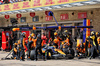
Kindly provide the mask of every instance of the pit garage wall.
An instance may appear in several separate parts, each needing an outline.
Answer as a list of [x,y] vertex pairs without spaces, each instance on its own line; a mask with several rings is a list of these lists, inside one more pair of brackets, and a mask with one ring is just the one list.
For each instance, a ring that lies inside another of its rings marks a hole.
[[100,9],[95,9],[92,17],[93,19],[92,25],[94,26],[95,31],[96,31],[100,32]]
[[[62,10],[64,11],[61,10],[57,11],[53,11],[54,13],[54,15],[58,22],[59,22],[74,21],[72,22],[82,20],[84,19],[78,19],[78,13],[81,12],[87,12],[87,18],[91,20],[92,20],[92,25],[95,27],[93,29],[96,31],[100,32],[99,28],[100,22],[100,9],[89,9],[91,10],[87,10],[77,11],[79,10],[73,11],[68,11]],[[39,16],[39,21],[35,22],[32,22],[32,17],[30,17],[29,13],[22,13],[22,17],[26,17],[26,22],[25,23],[21,23],[20,20],[21,19],[18,19],[18,23],[24,25],[22,24],[32,23],[33,23],[34,26],[34,23],[42,23],[46,22],[51,23],[49,22],[54,22],[56,21],[54,19],[50,21],[46,21],[45,18],[46,14],[45,16],[45,11],[41,11],[43,12],[40,11],[38,12],[36,12],[36,16]],[[0,18],[0,27],[4,27],[3,26],[5,27],[9,25],[11,25],[10,20],[9,18],[8,20],[4,18],[4,15],[1,15]],[[68,16],[69,16],[67,20],[61,20],[60,17],[61,14],[68,14]],[[12,14],[11,13],[10,18],[16,18],[16,14]],[[74,27],[75,24],[76,23],[72,23]],[[71,14],[74,13],[74,15]],[[55,23],[53,24],[57,25]],[[41,26],[43,25],[41,24],[40,24]],[[29,24],[31,25],[33,24]]]

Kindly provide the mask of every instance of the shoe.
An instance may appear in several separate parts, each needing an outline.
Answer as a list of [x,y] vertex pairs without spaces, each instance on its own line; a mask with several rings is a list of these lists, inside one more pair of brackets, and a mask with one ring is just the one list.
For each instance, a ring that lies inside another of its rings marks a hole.
[[11,59],[14,59],[14,57],[11,57]]
[[81,57],[78,57],[78,59],[81,59]]
[[37,61],[37,59],[33,60],[36,61]]
[[46,59],[42,59],[45,61],[46,61]]
[[91,60],[91,57],[87,58],[90,60]]
[[27,60],[32,60],[28,58],[27,58]]
[[16,59],[19,60],[19,58]]
[[77,55],[78,59],[81,59],[80,55]]
[[20,59],[20,61],[26,61],[24,59]]

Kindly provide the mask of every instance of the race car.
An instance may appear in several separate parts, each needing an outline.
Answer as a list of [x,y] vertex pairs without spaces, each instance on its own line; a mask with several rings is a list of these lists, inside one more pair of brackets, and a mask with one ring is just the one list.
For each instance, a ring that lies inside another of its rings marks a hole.
[[[42,49],[42,53],[44,53],[47,60],[48,59],[53,59],[64,58],[73,59],[74,57],[74,50],[70,48],[71,49],[66,49],[66,51],[65,52],[60,49],[55,48],[55,46],[51,46],[45,45]],[[35,54],[35,50],[31,50],[30,57],[32,59],[34,59]]]

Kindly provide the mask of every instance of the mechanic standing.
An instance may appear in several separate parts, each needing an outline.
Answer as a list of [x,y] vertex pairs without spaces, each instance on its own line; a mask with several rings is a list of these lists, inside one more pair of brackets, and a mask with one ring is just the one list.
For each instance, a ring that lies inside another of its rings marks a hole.
[[55,37],[55,39],[53,40],[53,44],[57,49],[58,47],[59,39],[58,41],[57,37]]
[[28,41],[27,48],[28,48],[27,57],[28,61],[30,58],[31,44],[33,43],[32,39],[34,35],[34,33],[30,34],[30,36],[28,37]]
[[22,35],[20,47],[21,48],[20,55],[20,60],[23,61],[24,61],[25,57],[25,50],[24,52],[25,48],[25,43],[26,33],[24,32],[23,31]]
[[94,50],[99,56],[99,53],[97,51],[96,40],[95,42],[96,38],[95,33],[93,30],[91,33],[91,37],[90,35],[89,39],[91,46],[91,54],[89,58],[90,60],[93,56],[94,54]]
[[62,42],[62,40],[58,35],[57,30],[55,33],[54,31],[54,36],[53,45],[57,48],[59,48],[60,44],[59,44],[61,40]]
[[39,59],[37,58],[38,54],[38,49],[43,58],[44,61],[45,59],[45,55],[42,54],[41,45],[42,41],[41,36],[39,33],[37,36],[36,46],[35,51],[35,61],[36,61]]
[[41,35],[42,42],[42,46],[44,46],[46,44],[47,38],[44,32],[42,36]]
[[8,49],[10,52],[11,43],[12,45],[12,39],[10,34],[8,37]]

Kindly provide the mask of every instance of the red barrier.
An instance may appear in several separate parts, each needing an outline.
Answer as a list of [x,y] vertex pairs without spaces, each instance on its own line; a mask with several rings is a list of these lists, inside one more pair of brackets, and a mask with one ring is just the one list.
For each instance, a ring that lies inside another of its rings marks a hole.
[[2,31],[2,49],[4,50],[8,49],[8,36],[13,32],[9,31]]

